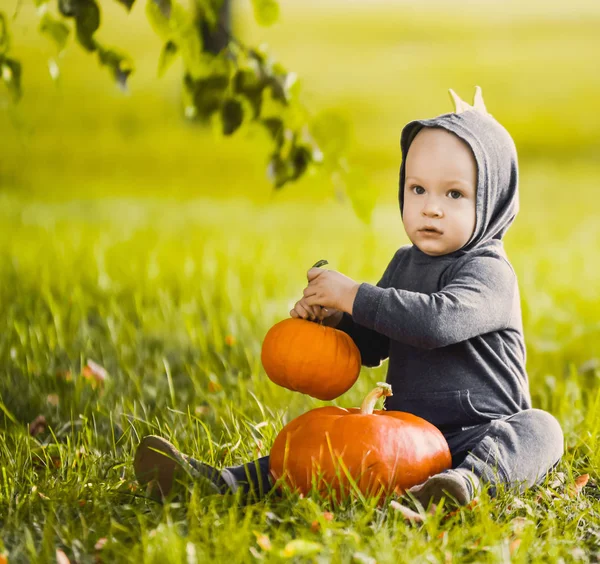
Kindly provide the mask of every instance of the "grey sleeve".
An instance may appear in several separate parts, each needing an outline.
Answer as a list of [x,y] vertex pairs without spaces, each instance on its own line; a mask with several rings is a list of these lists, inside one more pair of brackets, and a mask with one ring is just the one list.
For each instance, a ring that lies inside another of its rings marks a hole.
[[516,286],[516,277],[510,264],[503,259],[486,256],[473,259],[464,265],[450,282],[440,291],[429,294],[391,288],[381,288],[365,283],[360,286],[354,302],[353,317],[355,322],[405,344],[426,349],[434,349],[463,341],[478,335],[507,328],[511,317]]
[[[388,358],[390,341],[389,337],[371,328],[366,327],[355,322],[352,316],[344,311],[342,319],[336,328],[345,332],[351,337],[359,349],[361,356],[361,364],[368,367],[376,367],[380,365],[382,361]],[[374,288],[384,288],[388,286],[398,263],[398,251],[386,269],[381,279]]]

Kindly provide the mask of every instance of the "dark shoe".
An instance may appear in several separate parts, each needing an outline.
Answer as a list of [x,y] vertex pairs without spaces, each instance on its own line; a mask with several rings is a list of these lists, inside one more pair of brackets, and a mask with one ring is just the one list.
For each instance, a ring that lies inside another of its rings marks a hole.
[[480,484],[478,477],[472,471],[461,469],[449,469],[428,478],[424,483],[414,486],[407,491],[418,500],[426,510],[430,501],[436,504],[444,497],[449,498],[451,504],[459,506],[468,505],[479,492]]
[[213,467],[181,453],[172,443],[158,436],[150,435],[143,438],[136,451],[133,464],[136,478],[140,485],[147,485],[147,495],[153,499],[159,501],[168,496],[176,483],[181,481],[187,475],[202,486],[203,492],[208,495],[225,493],[231,488],[223,478],[220,471]]

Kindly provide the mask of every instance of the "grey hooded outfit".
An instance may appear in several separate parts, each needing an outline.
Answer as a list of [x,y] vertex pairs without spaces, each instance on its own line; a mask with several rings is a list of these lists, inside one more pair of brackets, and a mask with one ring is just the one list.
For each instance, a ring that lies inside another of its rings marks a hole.
[[[541,481],[562,457],[564,440],[560,424],[550,413],[532,408],[525,363],[526,356],[517,278],[503,248],[502,238],[518,212],[518,173],[516,149],[508,132],[494,119],[475,110],[459,113],[449,113],[430,119],[412,121],[403,128],[401,138],[402,160],[399,183],[399,202],[402,215],[406,156],[413,139],[423,127],[442,128],[455,134],[471,148],[477,164],[476,225],[470,240],[459,250],[440,256],[429,256],[413,245],[402,246],[395,254],[376,286],[362,282],[355,299],[352,314],[345,313],[337,328],[350,335],[360,350],[363,365],[373,367],[389,358],[387,380],[394,394],[386,400],[385,409],[410,412],[431,422],[442,431],[450,447],[454,468],[466,468],[475,472],[493,495],[499,483],[524,489]],[[268,456],[249,464],[224,469],[223,476],[261,492],[269,490]]]

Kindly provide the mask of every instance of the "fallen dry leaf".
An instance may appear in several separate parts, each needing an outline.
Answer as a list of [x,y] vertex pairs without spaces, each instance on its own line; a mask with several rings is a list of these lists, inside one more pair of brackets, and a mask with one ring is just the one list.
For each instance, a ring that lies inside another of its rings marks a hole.
[[509,545],[509,552],[511,556],[517,551],[521,543],[521,539],[519,538],[514,538]]
[[262,550],[267,551],[272,551],[272,545],[269,537],[265,534],[257,531],[253,531],[256,537],[256,541],[258,545]]
[[70,564],[70,560],[69,559],[64,552],[60,549],[56,549],[56,560],[57,564]]
[[223,388],[221,384],[217,381],[210,380],[208,384],[208,391],[212,393],[216,393],[222,390]]
[[72,372],[69,370],[60,370],[56,371],[56,377],[63,380],[67,382],[71,382],[73,378],[72,376]]
[[418,513],[414,511],[409,508],[402,505],[393,499],[391,502],[390,500],[390,505],[393,509],[397,511],[406,519],[410,521],[423,522],[423,517]]
[[[313,521],[311,525],[311,531],[316,532],[320,529],[320,523],[317,519],[313,520]],[[334,514],[331,512],[324,512],[322,516],[324,520],[328,521],[332,521],[334,518]]]
[[108,376],[107,372],[102,366],[90,359],[88,359],[87,364],[83,367],[82,374],[84,377],[98,384],[103,385]]
[[29,425],[29,434],[32,436],[36,436],[42,433],[46,430],[47,424],[46,418],[42,415],[38,415]]
[[58,394],[48,394],[47,397],[47,402],[51,405],[55,407],[59,405],[59,398]]
[[98,540],[94,546],[95,550],[99,551],[103,549],[107,541],[107,537],[103,537],[99,539]]
[[207,405],[200,405],[195,407],[195,414],[201,416],[208,415],[211,411],[211,407]]
[[516,536],[520,536],[523,532],[526,527],[531,521],[524,517],[516,517],[512,520],[511,524],[513,531]]
[[589,474],[585,474],[581,475],[576,478],[574,484],[570,485],[567,490],[569,497],[575,497],[579,495],[589,480]]

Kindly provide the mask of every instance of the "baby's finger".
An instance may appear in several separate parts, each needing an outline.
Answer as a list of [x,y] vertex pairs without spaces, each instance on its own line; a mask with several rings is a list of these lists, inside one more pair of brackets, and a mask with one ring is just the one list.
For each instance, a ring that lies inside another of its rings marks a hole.
[[303,294],[304,298],[315,295],[318,291],[315,286],[313,286],[309,284],[305,289],[304,287]]
[[325,272],[325,269],[313,267],[307,271],[307,278],[309,282],[311,281],[320,275],[324,272]]
[[304,304],[299,301],[295,307],[301,318],[315,320],[315,315],[312,309],[308,304]]

